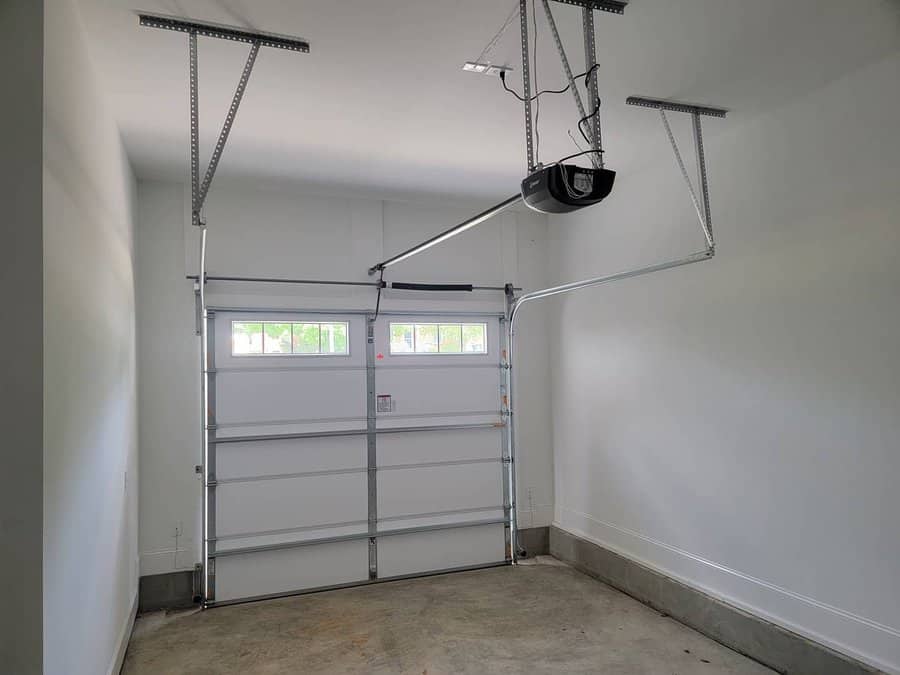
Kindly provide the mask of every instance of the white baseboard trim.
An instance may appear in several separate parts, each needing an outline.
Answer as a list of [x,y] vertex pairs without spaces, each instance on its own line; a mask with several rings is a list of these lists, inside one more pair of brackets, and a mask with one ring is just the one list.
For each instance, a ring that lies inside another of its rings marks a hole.
[[123,666],[127,648],[131,638],[138,607],[138,594],[136,590],[132,603],[127,620],[123,626],[118,641],[118,646],[109,670],[107,675],[119,675]]
[[[639,533],[598,519],[566,507],[558,507],[558,519],[553,524],[560,529],[612,551],[624,557],[800,635],[891,674],[900,675],[900,629],[869,619],[719,564]],[[854,636],[852,645],[838,636]]]

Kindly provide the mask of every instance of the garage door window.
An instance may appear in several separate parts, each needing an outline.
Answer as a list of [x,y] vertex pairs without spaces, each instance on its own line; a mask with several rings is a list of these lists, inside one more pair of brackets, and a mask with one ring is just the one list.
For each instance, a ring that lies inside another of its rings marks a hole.
[[349,355],[348,322],[247,322],[233,321],[232,326],[232,354],[236,356],[255,355],[275,356],[294,355]]
[[486,354],[486,324],[482,323],[390,323],[390,354]]

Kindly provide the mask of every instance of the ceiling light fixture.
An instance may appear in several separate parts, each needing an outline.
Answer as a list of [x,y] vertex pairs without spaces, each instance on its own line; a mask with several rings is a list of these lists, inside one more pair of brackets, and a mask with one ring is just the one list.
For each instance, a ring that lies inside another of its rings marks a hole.
[[502,73],[510,72],[514,68],[503,65],[496,65],[485,62],[476,62],[470,61],[463,64],[462,69],[467,72],[470,72],[492,76],[498,76]]

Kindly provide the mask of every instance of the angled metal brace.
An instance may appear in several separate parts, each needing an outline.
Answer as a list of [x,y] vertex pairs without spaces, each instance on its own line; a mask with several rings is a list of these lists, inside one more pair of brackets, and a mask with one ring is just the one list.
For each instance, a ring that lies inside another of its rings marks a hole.
[[[628,1],[622,0],[552,0],[555,2],[582,7],[582,14],[586,71],[591,75],[585,80],[591,104],[599,103],[597,88],[595,39],[593,15],[594,10],[603,11],[616,14],[623,14]],[[543,6],[580,120],[590,119],[586,135],[593,150],[590,157],[592,164],[597,168],[604,168],[599,113],[590,118],[586,110],[572,71],[550,7],[550,0],[542,0]],[[523,95],[525,110],[525,130],[527,154],[527,166],[529,175],[535,170],[534,133],[531,107],[532,97],[532,87],[528,38],[528,25],[527,0],[520,0],[519,5],[521,46],[523,67]]]
[[[583,36],[585,56],[586,81],[588,92],[588,100],[599,106],[597,63],[593,11],[585,7],[582,11]],[[599,107],[590,121],[590,136],[593,153],[591,157],[596,159],[594,166],[602,169],[605,165],[602,149],[601,127]]]
[[[702,134],[701,116],[710,116],[724,119],[728,111],[723,108],[654,98],[631,96],[626,99],[626,104],[658,110],[682,176],[687,186],[707,242],[707,248],[714,252],[715,246],[713,235],[707,169]],[[689,114],[692,118],[693,132],[700,188],[700,197],[698,198],[690,179],[666,116],[666,111],[671,111]]]
[[[305,53],[309,53],[309,43],[305,40],[289,36],[162,15],[141,13],[138,20],[141,26],[187,33],[189,38],[191,165],[192,222],[196,226],[201,226],[201,212],[240,105],[259,50],[263,46]],[[199,113],[197,35],[251,44],[249,54],[207,169],[201,182],[199,162]]]
[[[581,96],[575,80],[550,7],[549,0],[541,0],[555,43],[560,59],[580,120],[587,118],[588,116],[585,110]],[[595,143],[593,123],[587,133],[593,147]],[[594,166],[599,168],[599,162],[597,154],[592,154],[590,158]],[[591,10],[585,9],[584,14],[592,17]],[[585,66],[589,69],[590,65]]]
[[310,51],[310,44],[304,39],[286,35],[255,30],[158,14],[146,13],[138,13],[139,21],[141,26],[187,33],[192,33],[203,36],[247,43],[259,42],[263,46],[305,53]]
[[260,46],[260,42],[253,42],[248,57],[238,84],[217,142],[211,157],[210,162],[199,190],[198,204],[195,206],[198,211],[202,208],[208,193],[209,188],[226,144],[257,56]]
[[[260,48],[264,46],[301,52],[309,52],[309,44],[304,40],[232,27],[155,15],[139,14],[139,25],[187,33],[189,38],[190,119],[192,223],[200,228],[199,273],[194,287],[197,318],[197,333],[200,337],[201,415],[202,444],[200,469],[204,485],[215,484],[215,454],[210,454],[210,446],[215,444],[215,356],[213,312],[208,310],[206,299],[207,228],[201,214],[204,203],[226,144]],[[247,43],[252,46],[205,174],[201,183],[199,157],[199,112],[197,35]],[[215,601],[215,513],[215,491],[204,488],[202,503],[202,528],[203,532],[201,586],[202,603],[205,608]]]
[[199,178],[199,144],[197,40],[197,32],[192,30],[189,34],[190,50],[191,146],[192,217],[192,224],[200,227],[202,210],[213,178],[226,144],[257,56],[260,46],[260,42],[253,42],[244,68],[202,182]]

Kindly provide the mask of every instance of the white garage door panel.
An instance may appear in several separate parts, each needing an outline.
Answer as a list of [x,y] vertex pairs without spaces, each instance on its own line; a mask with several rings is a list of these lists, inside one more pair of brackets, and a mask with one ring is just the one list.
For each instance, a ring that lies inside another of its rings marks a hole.
[[400,530],[410,528],[444,525],[454,525],[466,522],[480,522],[503,519],[504,511],[502,507],[498,505],[494,507],[477,508],[434,515],[426,514],[409,517],[398,516],[379,519],[379,527],[381,531]]
[[502,478],[500,461],[493,464],[458,465],[378,471],[378,517],[382,518],[443,511],[472,509],[497,506],[502,503],[501,484]]
[[251,533],[344,522],[367,520],[367,477],[365,472],[358,473],[290,478],[219,484],[216,489],[216,516],[217,536]]
[[366,534],[368,530],[367,521],[362,520],[354,523],[332,527],[316,526],[249,535],[227,536],[220,536],[216,541],[216,551],[224,551],[244,549],[251,547],[268,546],[339,537],[349,535]]
[[276,372],[251,371],[243,372],[233,371],[217,375],[217,398],[216,405],[217,423],[221,425],[272,423],[344,418],[356,418],[361,421],[355,426],[364,428],[366,415],[366,371],[331,371],[302,369]]
[[366,436],[347,436],[342,437],[272,440],[261,442],[249,442],[221,443],[216,445],[216,475],[219,480],[238,478],[342,469],[366,468]]
[[363,581],[368,578],[368,557],[366,540],[355,541],[252,553],[216,558],[216,601],[225,601],[273,594],[288,593],[296,590]]
[[387,418],[413,415],[450,413],[454,414],[494,412],[500,410],[499,368],[481,369],[467,368],[453,369],[390,369],[376,370],[377,394],[391,394],[394,406],[393,413],[380,413],[379,417]]
[[499,458],[501,454],[501,429],[485,429],[470,429],[451,431],[431,431],[383,434],[378,436],[378,467],[385,466],[425,462],[489,458]]
[[378,540],[378,561],[379,575],[389,577],[445,569],[478,565],[504,561],[505,554],[503,524],[490,525],[386,537]]
[[[210,550],[215,557],[210,599],[215,603],[277,595],[368,580],[370,550],[377,558],[376,577],[383,578],[504,562],[505,556],[503,430],[501,426],[500,324],[494,316],[381,316],[374,325],[374,349],[367,350],[365,316],[247,310],[215,313],[215,360],[210,371],[210,449],[214,481],[210,488]],[[231,355],[231,322],[346,322],[349,327],[349,356]],[[389,354],[389,323],[484,323],[487,327],[485,354]],[[390,394],[393,410],[366,419],[376,405],[374,394]],[[370,508],[380,534],[369,542]],[[378,498],[369,504],[369,480],[375,481]],[[438,529],[390,535],[391,531],[431,527]],[[374,371],[375,391],[370,400],[368,375]],[[331,431],[352,433],[342,436],[310,436]],[[349,536],[348,541],[315,542]],[[400,426],[416,431],[389,432]]]

